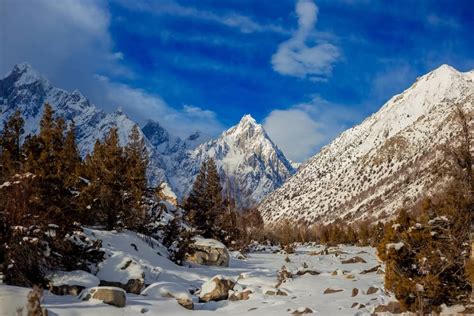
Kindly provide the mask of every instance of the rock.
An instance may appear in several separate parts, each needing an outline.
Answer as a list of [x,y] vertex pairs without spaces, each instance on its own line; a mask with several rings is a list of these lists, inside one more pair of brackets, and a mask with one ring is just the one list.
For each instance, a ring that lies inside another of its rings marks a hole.
[[98,286],[100,281],[97,277],[87,272],[80,270],[76,270],[74,271],[57,271],[46,276],[45,278],[49,280],[48,287],[53,294],[58,295],[79,295],[85,288],[89,288]]
[[194,309],[194,304],[192,298],[193,298],[189,291],[187,287],[181,284],[172,282],[157,282],[152,284],[142,291],[141,295],[151,298],[157,299],[161,297],[168,297],[176,299],[177,303],[182,306],[188,309]]
[[367,307],[363,304],[360,304],[359,306],[359,310],[360,309]]
[[207,239],[200,237],[194,237],[194,243],[190,244],[191,254],[186,257],[186,260],[190,262],[202,265],[215,266],[221,266],[228,267],[230,258],[229,253],[227,249],[223,244],[216,240],[212,239]]
[[352,290],[352,294],[351,297],[354,297],[358,295],[359,291],[357,288],[353,288]]
[[377,274],[385,274],[385,271],[381,268],[379,268],[376,273]]
[[218,275],[203,284],[200,291],[199,298],[201,302],[217,301],[224,300],[228,299],[229,294],[229,290],[230,290],[234,287],[235,283],[233,280],[225,278],[225,277]]
[[361,263],[366,263],[366,261],[362,258],[358,256],[354,256],[356,257],[353,257],[349,259],[341,261],[342,264],[346,264]]
[[194,304],[191,299],[185,298],[177,298],[177,300],[178,304],[189,310],[193,310],[194,308]]
[[376,293],[379,289],[375,287],[371,286],[367,291],[366,294],[369,295]]
[[358,305],[360,305],[356,302],[354,302],[351,306],[351,308],[353,308],[357,306]]
[[399,302],[393,301],[391,302],[390,302],[386,305],[380,305],[375,308],[374,313],[387,313],[398,314],[402,313],[402,309]]
[[229,300],[233,301],[244,300],[248,300],[251,293],[254,293],[250,290],[245,290],[237,292],[232,293],[232,294],[229,298]]
[[140,294],[143,289],[145,285],[144,281],[144,277],[139,279],[131,279],[125,284],[118,282],[109,282],[111,281],[100,280],[100,286],[104,286],[117,287],[124,289],[127,293]]
[[106,304],[112,305],[118,307],[125,307],[126,303],[126,293],[123,289],[115,287],[94,287],[86,289],[81,293],[80,298],[81,300],[86,301],[93,299],[101,300]]
[[377,272],[381,266],[382,265],[378,265],[374,267],[369,269],[364,270],[361,272],[359,273],[361,274],[365,274],[375,272]]
[[325,294],[330,294],[334,293],[341,292],[344,290],[342,289],[336,289],[328,288],[322,293]]
[[296,315],[308,314],[313,313],[313,310],[310,308],[306,307],[304,308],[299,308],[291,313],[291,314]]
[[284,296],[288,296],[288,294],[286,292],[279,289],[275,290],[277,291],[268,290],[264,293],[267,295],[271,295]]
[[318,275],[321,273],[319,272],[314,270],[310,270],[304,269],[306,270],[300,270],[296,273],[299,277],[300,276],[307,274],[314,275]]

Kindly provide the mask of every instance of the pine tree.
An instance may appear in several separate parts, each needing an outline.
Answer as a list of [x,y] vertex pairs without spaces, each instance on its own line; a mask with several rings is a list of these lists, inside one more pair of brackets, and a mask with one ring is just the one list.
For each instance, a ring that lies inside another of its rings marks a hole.
[[191,191],[189,195],[184,204],[184,208],[187,212],[188,221],[196,227],[198,231],[202,231],[206,230],[207,221],[208,221],[207,215],[207,211],[209,208],[209,206],[206,194],[207,188],[207,162],[203,161],[199,172],[194,183]]
[[21,116],[21,112],[17,111],[4,123],[3,131],[0,135],[0,181],[4,181],[10,176],[20,171],[23,160],[23,156],[21,150],[21,138],[24,131],[24,120]]
[[148,155],[143,137],[141,137],[137,124],[132,129],[131,133],[129,136],[129,142],[125,149],[124,153],[126,157],[127,168],[126,173],[128,185],[131,194],[131,198],[130,202],[132,210],[131,210],[129,218],[126,218],[125,221],[128,227],[137,227],[143,225],[145,218],[145,214],[144,205],[142,204],[142,200],[147,188],[147,176],[146,174],[148,162]]

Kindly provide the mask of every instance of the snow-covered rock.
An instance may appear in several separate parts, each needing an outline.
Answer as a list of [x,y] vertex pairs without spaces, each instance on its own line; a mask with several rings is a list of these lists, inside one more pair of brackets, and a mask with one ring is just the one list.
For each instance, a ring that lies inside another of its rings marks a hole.
[[208,281],[203,284],[200,291],[199,296],[200,301],[204,302],[215,301],[219,301],[228,299],[229,295],[229,291],[233,289],[235,282],[234,280],[227,278],[221,275],[217,275]]
[[424,193],[433,194],[445,183],[446,173],[436,172],[442,164],[442,160],[445,155],[442,150],[443,144],[454,145],[461,129],[456,121],[455,109],[457,104],[467,113],[474,113],[474,71],[463,73],[444,65],[421,77],[409,88],[402,93],[393,97],[377,112],[358,125],[344,132],[299,168],[298,172],[281,187],[265,198],[259,207],[265,223],[274,223],[286,218],[294,221],[319,222],[330,222],[339,218],[349,222],[361,219],[369,219],[388,217],[404,205],[408,206],[416,202]]
[[78,295],[83,289],[88,288],[95,287],[99,285],[100,281],[96,276],[87,272],[80,270],[75,270],[73,271],[58,271],[50,274],[45,277],[49,280],[49,287],[52,293],[59,295]]
[[95,287],[86,289],[81,293],[80,298],[81,300],[86,301],[93,299],[102,301],[106,304],[112,305],[118,307],[125,307],[126,303],[126,293],[123,289],[115,287],[109,287],[103,286],[105,287]]
[[230,257],[229,253],[226,247],[220,242],[216,240],[212,239],[208,239],[200,237],[195,237],[190,245],[191,254],[186,257],[187,261],[201,265],[218,266],[228,267],[229,263]]
[[147,287],[147,288],[140,294],[149,298],[153,298],[170,297],[176,299],[179,304],[188,309],[194,309],[193,297],[190,293],[188,288],[181,284],[173,282],[156,282]]

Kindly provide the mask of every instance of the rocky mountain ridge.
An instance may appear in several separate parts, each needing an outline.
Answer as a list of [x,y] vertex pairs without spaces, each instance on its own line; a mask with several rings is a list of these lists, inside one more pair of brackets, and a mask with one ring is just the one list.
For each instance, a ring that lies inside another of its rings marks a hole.
[[444,183],[444,176],[438,172],[443,156],[441,148],[444,144],[453,144],[460,129],[455,116],[455,106],[459,105],[466,112],[473,114],[474,94],[474,71],[463,73],[447,65],[442,66],[421,77],[409,88],[402,93],[393,97],[377,112],[358,125],[344,132],[303,165],[294,176],[281,187],[265,198],[259,208],[266,223],[274,223],[286,218],[295,221],[303,221],[308,223],[333,221],[339,218],[348,221],[388,217],[404,205],[413,203],[423,194],[433,192]]

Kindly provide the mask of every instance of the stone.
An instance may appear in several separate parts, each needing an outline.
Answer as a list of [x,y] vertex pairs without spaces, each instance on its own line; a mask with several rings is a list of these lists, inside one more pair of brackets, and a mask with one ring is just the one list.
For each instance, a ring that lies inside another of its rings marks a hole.
[[359,273],[362,274],[366,274],[374,272],[377,272],[381,266],[382,265],[378,265],[374,267],[369,269],[364,270],[361,272]]
[[232,294],[229,298],[230,301],[247,300],[248,300],[251,293],[254,293],[250,290],[242,290],[244,291],[236,292],[232,293]]
[[195,237],[194,242],[189,245],[190,250],[190,254],[186,258],[187,261],[197,264],[211,266],[219,266],[228,267],[230,258],[229,253],[227,249],[223,244],[216,240],[212,239],[207,239],[200,237]]
[[76,296],[80,294],[85,288],[89,288],[98,286],[100,282],[97,277],[85,271],[79,270],[72,271],[56,271],[49,274],[45,277],[48,281],[48,287],[51,293],[58,295],[72,295]]
[[232,280],[219,275],[218,275],[203,284],[199,295],[199,299],[201,302],[218,301],[224,300],[228,299],[229,295],[229,290],[233,289],[235,282]]
[[310,270],[306,269],[304,270],[300,270],[296,273],[299,277],[300,276],[307,274],[314,275],[318,275],[321,273],[319,272],[314,270]]
[[342,264],[346,264],[361,263],[366,263],[366,261],[362,258],[358,256],[356,256],[349,259],[345,260],[343,260],[341,262]]
[[307,308],[300,308],[292,312],[291,314],[296,315],[300,315],[313,313],[313,310],[311,308],[305,307]]
[[402,313],[402,309],[400,303],[395,301],[391,301],[393,302],[390,302],[386,305],[380,305],[375,308],[374,313],[387,313],[398,314]]
[[351,306],[351,308],[353,308],[357,306],[358,305],[360,305],[356,302],[354,302]]
[[193,310],[194,308],[194,304],[191,299],[187,298],[177,298],[176,300],[178,304],[189,310]]
[[330,294],[334,293],[341,292],[344,290],[342,289],[336,289],[328,288],[322,293],[325,294]]
[[139,278],[141,279],[131,279],[125,284],[118,282],[114,282],[102,280],[100,282],[100,286],[105,286],[118,287],[124,289],[127,293],[140,294],[144,287],[145,287],[144,278]]
[[106,304],[118,307],[125,307],[126,303],[126,293],[123,289],[116,287],[102,287],[98,286],[100,287],[95,287],[86,289],[80,294],[80,300],[87,301],[91,299],[95,299],[100,300]]
[[371,286],[367,291],[366,294],[369,295],[376,293],[379,289],[375,287]]
[[353,288],[352,291],[351,297],[354,297],[358,295],[359,291],[357,288]]

